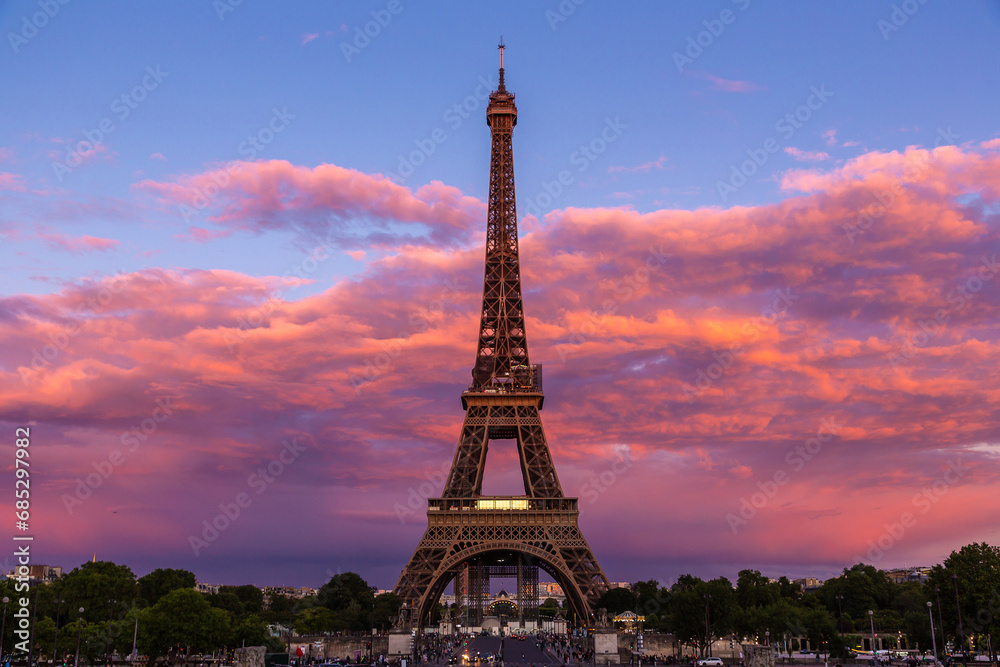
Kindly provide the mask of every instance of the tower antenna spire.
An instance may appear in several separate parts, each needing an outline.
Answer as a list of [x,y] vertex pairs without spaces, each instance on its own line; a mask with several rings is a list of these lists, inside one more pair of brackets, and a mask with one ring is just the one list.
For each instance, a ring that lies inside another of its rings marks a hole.
[[504,72],[503,57],[505,45],[503,41],[503,38],[501,34],[499,43],[498,48],[500,52],[500,58],[499,81],[498,90],[505,90],[504,79]]

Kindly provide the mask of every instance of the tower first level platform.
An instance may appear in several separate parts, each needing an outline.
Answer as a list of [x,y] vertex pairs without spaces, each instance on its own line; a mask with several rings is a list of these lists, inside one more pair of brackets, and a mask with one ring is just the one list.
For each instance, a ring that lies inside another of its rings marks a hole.
[[598,598],[606,589],[607,581],[578,526],[578,502],[576,498],[530,498],[523,496],[480,496],[475,498],[433,498],[428,501],[428,527],[397,587],[397,594],[411,603],[417,618],[426,619],[448,584],[463,572],[463,568],[517,561],[542,569],[561,585],[578,621],[585,623],[593,619],[592,610]]

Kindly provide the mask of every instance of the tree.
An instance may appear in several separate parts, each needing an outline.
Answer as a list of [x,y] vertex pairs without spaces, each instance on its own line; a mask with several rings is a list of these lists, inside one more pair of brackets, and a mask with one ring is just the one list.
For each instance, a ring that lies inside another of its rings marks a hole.
[[658,624],[658,617],[666,613],[666,606],[669,600],[669,589],[660,587],[656,580],[648,580],[634,583],[632,589],[637,598],[637,605],[639,613],[646,616],[646,627],[653,628]]
[[212,607],[224,610],[236,617],[241,617],[243,614],[243,604],[232,590],[222,590],[229,587],[220,587],[219,592],[210,594],[205,597]]
[[627,588],[612,588],[603,594],[599,599],[597,604],[597,608],[605,608],[610,615],[616,615],[626,611],[633,611],[636,607],[636,597],[634,593]]
[[[980,650],[995,643],[990,640],[1000,635],[1000,558],[1000,548],[984,543],[969,544],[951,553],[942,566],[934,566],[925,589],[929,597],[934,595],[934,588],[938,586],[941,600],[940,611],[942,615],[945,634],[956,639],[963,633],[967,643],[970,639]],[[962,624],[960,630],[955,599],[957,585]],[[937,607],[936,596],[931,599]]]
[[302,610],[296,617],[294,623],[296,632],[302,635],[315,635],[334,631],[337,620],[333,612],[327,608],[322,607],[309,608]]
[[251,585],[243,585],[239,586],[220,586],[219,591],[220,594],[229,593],[233,594],[240,602],[240,615],[251,614],[258,614],[263,611],[264,603],[264,598],[263,593],[258,587]]
[[107,561],[86,562],[68,573],[51,586],[51,594],[65,600],[70,609],[85,607],[84,617],[91,623],[106,621],[111,613],[112,607],[118,610],[127,608],[135,604],[138,596],[138,585],[131,569],[126,566]]
[[893,584],[886,574],[871,565],[859,563],[849,568],[845,568],[841,576],[826,581],[817,593],[828,610],[835,613],[838,609],[838,595],[842,595],[841,606],[844,613],[854,619],[867,619],[868,611],[888,608],[891,604],[893,592]]
[[690,575],[682,575],[671,589],[669,612],[670,618],[668,626],[681,642],[697,646],[701,655],[705,656],[712,639],[731,633],[738,616],[735,601],[735,594],[731,583],[724,576],[707,582]]
[[189,647],[196,652],[211,651],[224,645],[231,635],[231,617],[228,612],[212,607],[203,595],[192,589],[177,589],[163,596],[155,605],[140,612],[139,623],[141,628],[139,650],[149,657],[148,664],[153,665],[159,657],[166,656],[168,664],[173,664],[179,648]]
[[781,596],[780,586],[771,583],[769,579],[756,570],[744,569],[739,572],[735,593],[737,605],[744,609],[752,607],[763,607],[775,603]]
[[267,629],[267,624],[254,614],[249,614],[239,622],[233,625],[231,636],[226,644],[233,647],[242,646],[262,646],[266,644],[269,637]]
[[321,604],[332,611],[336,619],[336,630],[361,631],[368,627],[374,599],[374,592],[364,579],[354,572],[347,572],[340,574],[334,575],[329,582],[321,587],[318,593],[318,599]]
[[138,595],[141,602],[146,606],[151,606],[155,604],[165,595],[173,590],[185,588],[194,588],[197,584],[195,575],[191,572],[181,569],[159,568],[138,579]]
[[390,592],[378,595],[374,600],[375,606],[375,612],[374,616],[375,626],[381,630],[385,630],[391,628],[393,621],[397,617],[402,601],[398,596]]

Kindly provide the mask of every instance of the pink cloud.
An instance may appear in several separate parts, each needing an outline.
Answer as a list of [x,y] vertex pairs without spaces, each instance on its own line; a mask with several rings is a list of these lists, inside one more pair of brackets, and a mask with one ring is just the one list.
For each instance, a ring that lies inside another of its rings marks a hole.
[[26,192],[26,188],[23,181],[23,177],[18,174],[7,172],[0,172],[0,191]]
[[301,40],[301,44],[304,45],[318,38],[320,33],[307,33],[302,36]]
[[766,90],[766,87],[760,85],[750,81],[728,80],[711,74],[706,72],[690,70],[690,74],[707,81],[709,81],[712,85],[711,89],[724,92],[745,93],[751,93]]
[[[186,207],[209,214],[208,220],[228,229],[259,232],[297,225],[318,233],[333,234],[342,242],[395,245],[409,243],[453,244],[467,240],[474,232],[473,223],[485,214],[484,203],[436,180],[414,191],[381,175],[371,175],[329,164],[323,164],[313,168],[296,166],[282,160],[259,162],[236,162],[231,170],[216,170],[181,177],[171,182],[144,180],[134,186],[139,191],[154,193],[163,207]],[[208,198],[205,193],[218,193]]]
[[210,230],[205,228],[194,226],[190,226],[187,234],[175,234],[173,237],[179,240],[192,241],[199,243],[205,243],[220,238],[224,238],[232,234],[232,230]]
[[608,173],[647,173],[653,169],[661,170],[665,168],[668,159],[662,155],[654,161],[650,161],[633,167],[619,166],[612,166],[608,168]]
[[54,143],[69,143],[69,149],[56,149],[48,152],[48,158],[65,166],[68,162],[70,154],[74,156],[71,164],[75,167],[93,162],[99,159],[108,162],[113,162],[118,154],[108,148],[107,144],[103,143],[91,144],[87,141],[83,150],[77,150],[80,144],[73,145],[72,142],[65,142],[61,139],[51,138]]
[[153,159],[162,161],[166,161],[166,160],[165,156],[161,153],[157,152],[150,154],[150,159]]
[[[833,146],[838,145],[837,134],[837,129],[829,129],[822,134],[822,137],[828,145]],[[860,145],[860,142],[855,140],[841,142],[839,145],[843,147],[852,147]]]
[[[554,210],[520,239],[530,359],[545,366],[545,426],[565,492],[580,498],[588,541],[611,574],[632,541],[669,553],[671,573],[694,561],[720,567],[750,562],[837,571],[908,510],[919,522],[877,565],[939,561],[951,549],[996,531],[992,500],[1000,476],[992,449],[999,427],[1000,378],[988,371],[1000,352],[1000,277],[988,267],[1000,237],[992,212],[1000,201],[1000,154],[990,146],[865,154],[829,170],[798,170],[785,175],[786,200],[762,206],[640,212],[623,208]],[[41,453],[51,491],[38,497],[51,548],[77,554],[131,529],[151,553],[192,556],[186,538],[246,486],[246,477],[275,456],[285,438],[300,437],[307,451],[206,553],[229,559],[269,534],[259,552],[268,557],[305,533],[322,559],[344,547],[346,533],[367,553],[377,547],[397,574],[423,530],[422,510],[400,520],[393,508],[450,463],[463,415],[456,399],[469,382],[481,307],[482,247],[398,242],[393,251],[369,260],[363,272],[312,296],[292,301],[280,279],[220,271],[153,269],[67,285],[53,294],[0,297],[0,412],[17,421],[28,414],[54,445]],[[260,218],[328,209],[342,215],[424,222],[442,204],[454,221],[428,227],[438,234],[483,225],[481,204],[443,186],[414,192],[375,176],[329,166],[251,163],[210,207],[222,230],[252,228]],[[121,446],[121,435],[142,424],[166,396],[172,412],[72,517],[60,501],[80,476]],[[515,490],[520,474],[510,451],[498,442],[491,452],[490,488]],[[925,513],[911,499],[940,480],[958,457],[967,469]],[[205,175],[141,186],[167,203],[186,200]],[[727,518],[772,481],[777,470],[789,476],[736,531]],[[851,239],[844,230],[887,191],[894,199]],[[632,464],[611,484],[594,487],[625,447]],[[106,507],[119,507],[120,524],[109,528]],[[319,516],[328,530],[310,532]]]
[[795,147],[784,147],[784,151],[799,161],[822,161],[830,158],[828,153],[820,151],[804,151]]
[[64,250],[73,254],[81,254],[91,252],[103,252],[116,249],[121,245],[121,241],[85,235],[78,237],[71,237],[63,234],[41,231],[36,234],[40,239],[44,240],[49,247]]
[[9,162],[13,161],[14,154],[12,149],[5,147],[0,147],[0,162]]

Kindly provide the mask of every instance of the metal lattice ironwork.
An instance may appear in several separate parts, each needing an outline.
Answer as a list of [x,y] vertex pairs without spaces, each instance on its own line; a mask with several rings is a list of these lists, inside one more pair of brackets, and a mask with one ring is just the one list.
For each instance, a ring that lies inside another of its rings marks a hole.
[[[408,619],[427,619],[448,584],[455,580],[456,601],[475,622],[481,621],[489,595],[489,577],[504,563],[517,562],[517,605],[532,615],[537,611],[538,569],[546,571],[560,584],[579,623],[592,622],[595,603],[610,584],[580,531],[577,499],[564,497],[539,417],[543,402],[540,367],[529,363],[519,268],[511,134],[517,118],[514,95],[505,89],[501,42],[501,63],[498,89],[491,94],[486,116],[493,136],[482,314],[472,386],[461,395],[466,416],[450,473],[441,497],[429,499],[428,528],[394,588],[410,612]],[[482,496],[482,485],[489,440],[516,439],[525,491],[525,496]]]

